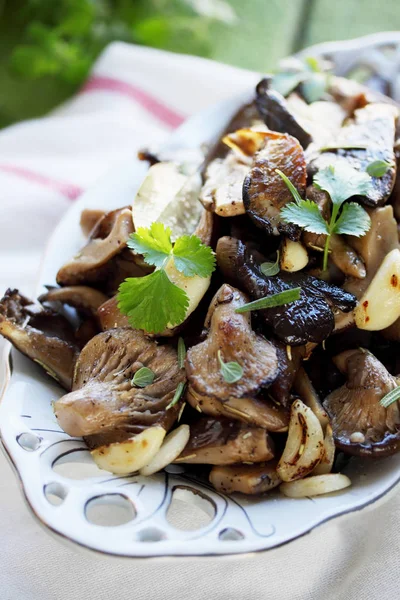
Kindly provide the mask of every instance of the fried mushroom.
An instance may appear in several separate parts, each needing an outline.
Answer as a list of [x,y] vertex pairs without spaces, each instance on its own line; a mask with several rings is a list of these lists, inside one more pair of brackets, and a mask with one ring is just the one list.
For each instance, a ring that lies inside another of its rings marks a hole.
[[226,494],[231,494],[237,492],[249,495],[259,495],[269,491],[280,485],[281,480],[276,471],[276,461],[270,461],[264,464],[246,465],[242,464],[229,466],[214,466],[211,471],[209,476],[209,480],[216,490]]

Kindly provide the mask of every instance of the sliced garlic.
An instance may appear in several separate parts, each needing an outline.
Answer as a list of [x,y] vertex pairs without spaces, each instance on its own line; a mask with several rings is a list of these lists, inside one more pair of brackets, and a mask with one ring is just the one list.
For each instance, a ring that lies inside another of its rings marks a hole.
[[324,441],[322,428],[318,419],[311,410],[301,400],[296,400],[292,405],[289,425],[288,436],[284,450],[277,467],[277,473],[283,481],[288,482],[304,477],[312,471],[324,456]]
[[360,329],[372,331],[378,331],[388,327],[395,322],[400,315],[400,249],[395,249],[387,254],[366,291],[359,302],[354,312],[356,326]]
[[280,265],[282,270],[290,272],[295,272],[304,268],[308,263],[308,254],[305,248],[301,242],[296,242],[286,238],[281,242],[280,255]]
[[280,491],[286,496],[292,498],[301,498],[320,495],[338,491],[346,488],[351,485],[351,481],[346,475],[340,474],[327,474],[323,475],[320,475],[308,477],[300,480],[281,484]]
[[181,453],[185,447],[189,439],[190,433],[190,429],[187,424],[183,424],[168,435],[166,437],[160,449],[150,462],[140,470],[140,475],[148,476],[161,470],[174,461]]
[[164,439],[166,432],[162,427],[151,427],[123,442],[113,443],[107,446],[97,448],[91,452],[92,457],[99,468],[117,474],[127,474],[135,472],[150,463],[159,450]]
[[331,427],[328,423],[326,430],[324,440],[324,453],[323,457],[320,462],[313,471],[313,475],[320,475],[329,474],[331,471],[333,466],[335,454],[335,445],[334,441],[333,432]]

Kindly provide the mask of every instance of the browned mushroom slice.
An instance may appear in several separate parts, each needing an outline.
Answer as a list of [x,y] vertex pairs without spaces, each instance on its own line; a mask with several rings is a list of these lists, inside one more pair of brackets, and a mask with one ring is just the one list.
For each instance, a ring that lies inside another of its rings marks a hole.
[[[55,413],[60,426],[70,435],[77,436],[104,433],[117,429],[129,431],[131,427],[160,425],[167,427],[166,422],[170,423],[171,415],[176,415],[180,408],[178,404],[167,410],[179,383],[185,380],[184,371],[178,367],[176,350],[168,346],[160,346],[146,338],[143,332],[131,329],[115,329],[97,335],[84,347],[77,362],[74,375],[73,391],[55,402]],[[135,372],[144,366],[150,369],[155,377],[154,382],[143,388],[135,387],[132,382]]]
[[280,211],[288,203],[294,201],[291,193],[283,180],[276,171],[278,169],[286,175],[303,197],[306,189],[306,164],[303,150],[297,139],[287,134],[273,134],[272,138],[267,140],[265,147],[255,154],[252,167],[245,179],[243,185],[243,201],[247,213],[259,228],[265,229],[267,233],[277,235],[281,231],[296,241],[300,235],[300,231],[297,227],[283,223],[280,219]]
[[62,288],[48,287],[48,291],[38,298],[40,302],[59,302],[74,307],[79,311],[86,314],[97,317],[97,310],[101,305],[107,301],[107,296],[101,292],[93,288],[86,286],[68,286]]
[[50,309],[46,309],[40,305],[34,304],[15,290],[8,290],[0,302],[0,334],[10,341],[18,350],[40,365],[46,372],[68,390],[71,386],[74,367],[79,351],[72,328],[66,319]]
[[290,110],[284,97],[276,91],[270,88],[270,79],[265,78],[259,82],[256,88],[256,103],[259,113],[270,130],[288,134],[299,140],[300,144],[305,148],[309,145],[312,140],[310,133],[305,131],[294,115]]
[[128,317],[120,312],[118,308],[118,301],[117,296],[113,296],[98,308],[97,314],[100,322],[101,329],[104,331],[111,329],[123,327],[130,327]]
[[371,220],[371,226],[368,232],[363,236],[359,238],[348,236],[348,241],[362,259],[364,263],[366,271],[366,276],[362,279],[352,277],[348,277],[343,287],[360,299],[372,280],[386,255],[392,250],[400,247],[397,232],[397,225],[393,215],[393,210],[392,206],[386,206],[372,210],[367,210]]
[[84,209],[81,213],[80,222],[81,230],[85,237],[89,237],[89,236],[97,224],[105,215],[105,211],[98,209]]
[[103,284],[109,274],[109,262],[125,248],[128,237],[133,231],[132,215],[130,209],[124,208],[106,214],[97,224],[88,242],[76,256],[60,268],[57,275],[57,283],[62,286],[68,286],[86,284]]
[[[341,127],[345,118],[348,116],[346,111],[337,103],[328,101],[316,101],[308,104],[296,93],[291,93],[286,100],[287,106],[303,129],[311,135],[314,144],[320,146],[327,146],[337,134]],[[307,153],[311,147],[311,144],[307,150]]]
[[368,194],[358,198],[359,202],[371,207],[376,207],[384,204],[391,194],[396,179],[396,165],[394,151],[394,144],[396,121],[398,117],[398,110],[394,105],[379,103],[374,103],[355,111],[354,120],[346,124],[341,130],[335,140],[335,145],[347,147],[352,146],[366,146],[362,149],[345,149],[334,152],[323,152],[309,163],[309,172],[313,174],[326,167],[344,163],[364,172],[369,164],[377,160],[382,160],[392,165],[382,177],[373,177]]
[[214,466],[211,471],[209,476],[209,480],[216,490],[226,494],[231,494],[237,492],[249,495],[257,495],[262,494],[280,485],[281,481],[276,471],[276,461],[271,461],[264,464],[248,465],[218,466]]
[[[212,398],[224,403],[230,400],[255,396],[258,392],[272,383],[277,377],[279,370],[276,349],[269,341],[251,331],[250,314],[236,314],[235,309],[247,303],[247,296],[235,289],[225,284],[218,291],[211,303],[205,322],[206,327],[210,327],[205,341],[189,349],[186,360],[186,369],[189,383],[188,397],[195,396],[197,400],[201,398]],[[221,360],[227,363],[235,360],[243,368],[243,376],[234,383],[227,383],[221,372]]]
[[399,403],[395,402],[387,408],[382,407],[379,401],[389,392],[398,386],[396,380],[377,359],[368,351],[361,348],[354,350],[348,350],[335,357],[334,362],[341,372],[346,375],[347,381],[343,386],[329,394],[325,400],[324,405],[330,417],[336,446],[350,454],[369,457],[387,456],[394,453],[400,449],[400,410]]
[[261,462],[269,460],[274,457],[272,440],[264,429],[250,427],[238,422],[221,419],[203,417],[190,427],[190,440],[176,462],[181,463],[227,465],[242,462]]

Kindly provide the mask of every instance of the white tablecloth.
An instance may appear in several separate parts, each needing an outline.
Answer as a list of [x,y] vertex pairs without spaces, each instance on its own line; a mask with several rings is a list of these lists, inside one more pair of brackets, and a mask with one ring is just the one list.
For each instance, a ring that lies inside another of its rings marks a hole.
[[[0,455],[0,600],[111,600],[115,598],[190,600],[204,599],[273,600],[394,600],[400,596],[400,493],[394,491],[383,501],[366,510],[332,521],[299,540],[275,550],[246,557],[138,560],[105,558],[71,546],[67,547],[44,531],[34,520],[23,502],[17,481],[4,457]],[[77,96],[45,118],[15,125],[0,133],[0,293],[7,287],[18,287],[28,294],[32,293],[41,253],[51,231],[73,201],[98,178],[140,147],[162,141],[186,117],[210,104],[246,89],[258,80],[256,74],[205,60],[115,43],[100,57],[89,80]]]

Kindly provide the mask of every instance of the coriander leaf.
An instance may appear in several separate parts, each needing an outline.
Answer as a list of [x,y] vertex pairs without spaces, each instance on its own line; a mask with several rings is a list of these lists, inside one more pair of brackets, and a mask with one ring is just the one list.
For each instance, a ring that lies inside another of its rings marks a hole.
[[296,72],[281,72],[274,75],[272,79],[272,87],[281,94],[285,97],[289,95],[307,76],[307,74]]
[[380,401],[380,405],[386,408],[387,408],[393,403],[399,400],[400,398],[400,386],[399,386],[394,389],[386,394]]
[[270,308],[294,302],[300,298],[301,289],[302,288],[298,287],[285,290],[276,294],[271,295],[254,301],[246,304],[236,309],[235,312],[240,314],[249,312],[255,310]]
[[183,394],[185,387],[185,383],[183,382],[179,382],[177,387],[173,398],[169,404],[167,405],[166,410],[168,410],[174,406],[181,398]]
[[332,233],[352,235],[358,237],[363,236],[370,229],[371,221],[367,212],[358,204],[354,202],[350,202],[343,205],[342,211],[332,230]]
[[277,257],[275,262],[265,262],[260,265],[260,269],[262,273],[266,276],[273,276],[280,272],[280,267],[279,262],[280,254],[278,250],[277,252]]
[[318,73],[314,72],[302,84],[301,92],[307,102],[310,103],[320,100],[324,94],[326,90],[327,86],[327,78],[326,74],[322,73]]
[[298,191],[287,176],[280,170],[275,168],[275,172],[278,173],[283,180],[290,191],[295,201],[298,203],[302,201],[302,199]]
[[317,234],[328,234],[328,226],[321,213],[316,203],[308,199],[306,200],[301,200],[297,203],[292,202],[288,204],[281,210],[280,214],[283,221],[287,223],[291,223],[299,226],[305,229],[309,232]]
[[221,354],[221,350],[218,350],[218,354],[217,354],[220,365],[220,371],[224,379],[227,383],[231,384],[235,383],[241,379],[243,375],[243,369],[239,363],[233,361],[226,363],[223,360]]
[[149,333],[161,333],[168,325],[175,326],[184,321],[189,302],[186,292],[178,287],[170,281],[164,270],[157,270],[144,277],[128,278],[120,285],[118,295],[118,307],[122,314],[127,315],[130,325],[135,328],[144,330]]
[[375,160],[368,165],[366,171],[370,176],[379,178],[386,174],[386,173],[393,165],[390,163],[386,161],[382,160]]
[[185,364],[186,350],[185,343],[182,337],[179,337],[177,350],[178,360],[178,365],[180,369],[183,369]]
[[201,277],[208,277],[215,269],[215,257],[212,249],[208,246],[202,244],[200,239],[194,235],[185,235],[178,238],[174,246],[173,251],[174,262],[177,270],[181,272],[188,277],[193,277],[197,275]]
[[316,73],[322,73],[323,71],[320,61],[317,57],[313,56],[309,56],[304,59],[305,64],[311,72]]
[[154,222],[148,229],[143,227],[138,228],[137,232],[132,233],[127,243],[128,247],[132,249],[139,254],[144,256],[146,263],[157,267],[161,267],[166,259],[170,254],[172,249],[172,245],[170,237],[172,232],[170,228],[166,228],[162,223]]
[[332,165],[320,170],[315,176],[313,182],[318,188],[328,192],[333,204],[339,206],[347,199],[355,195],[367,195],[371,185],[371,178],[367,173],[361,172],[345,163],[339,163],[334,166]]
[[146,367],[143,367],[136,371],[132,379],[132,385],[138,387],[143,388],[154,382],[155,376],[154,372],[150,369]]

